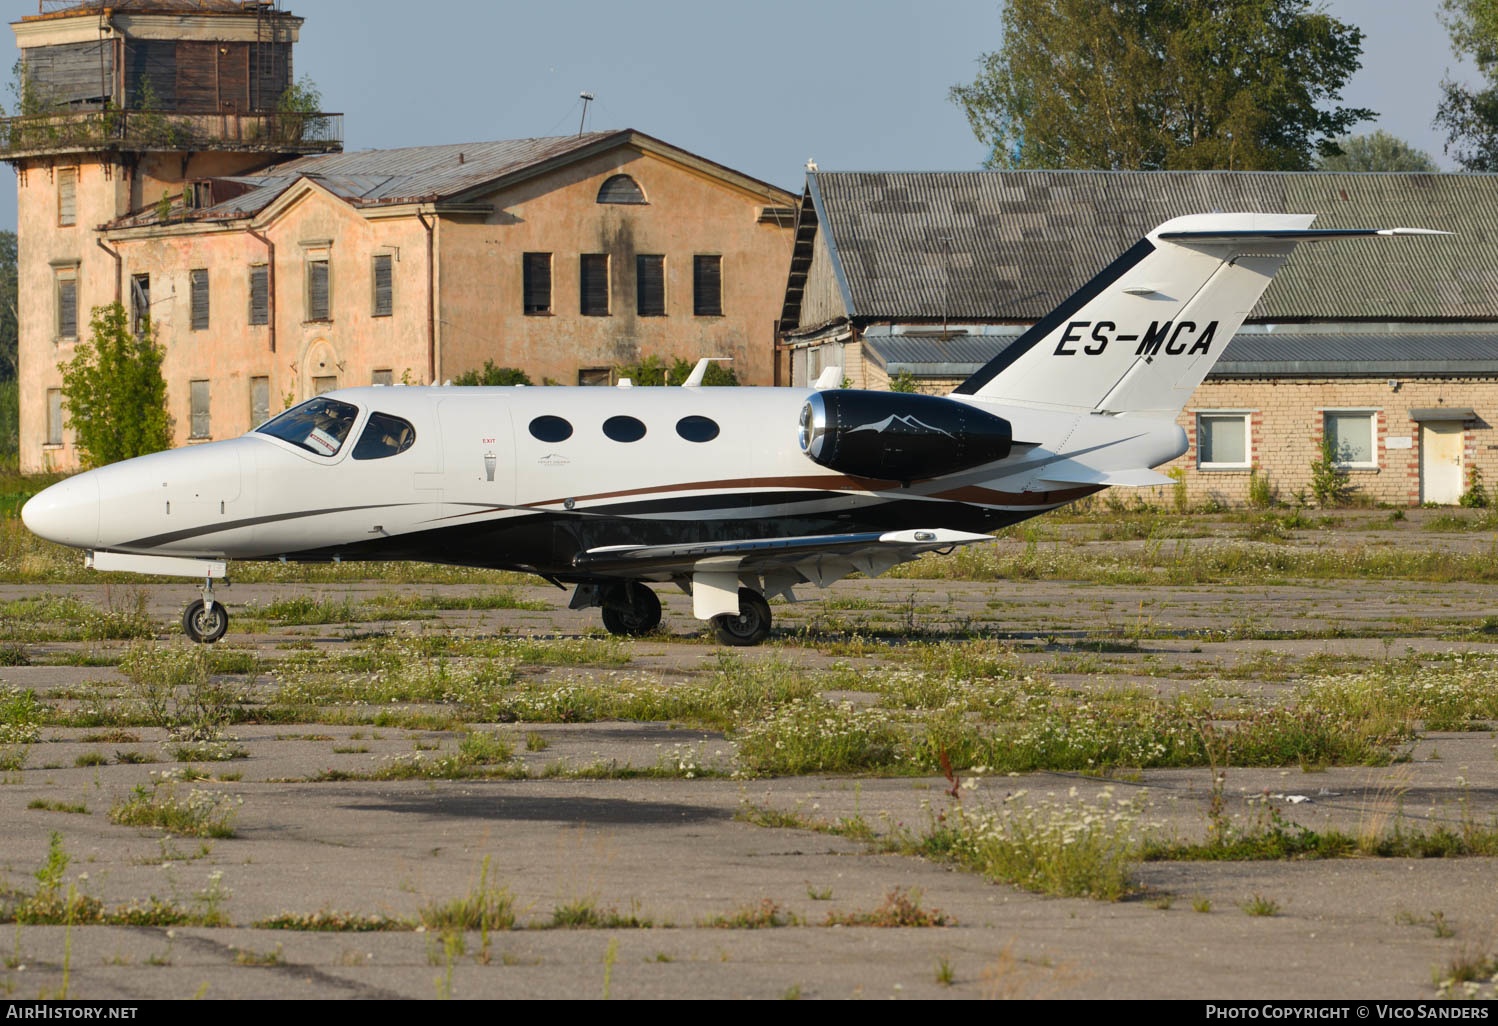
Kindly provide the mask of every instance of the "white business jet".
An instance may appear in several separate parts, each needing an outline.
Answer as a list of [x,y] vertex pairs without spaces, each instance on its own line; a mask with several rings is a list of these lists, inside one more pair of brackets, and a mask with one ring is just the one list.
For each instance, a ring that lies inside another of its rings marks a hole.
[[230,560],[337,561],[415,560],[528,572],[573,590],[571,608],[600,607],[606,629],[625,636],[650,632],[661,622],[661,603],[648,584],[676,583],[725,645],[757,645],[771,630],[770,599],[808,583],[822,588],[857,571],[873,576],[923,553],[992,540],[988,533],[1109,487],[1167,484],[1155,468],[1187,452],[1186,435],[1175,420],[1297,243],[1326,239],[1444,233],[1413,229],[1312,230],[1310,215],[1210,214],[1177,218],[1157,227],[947,397],[840,389],[837,368],[809,388],[702,389],[703,362],[684,388],[667,389],[380,387],[335,391],[304,402],[237,439],[151,455],[77,475],[41,492],[22,509],[25,525],[40,537],[84,550],[93,569],[197,577],[206,584],[182,617],[186,634],[203,643],[223,637],[229,617],[212,590]]

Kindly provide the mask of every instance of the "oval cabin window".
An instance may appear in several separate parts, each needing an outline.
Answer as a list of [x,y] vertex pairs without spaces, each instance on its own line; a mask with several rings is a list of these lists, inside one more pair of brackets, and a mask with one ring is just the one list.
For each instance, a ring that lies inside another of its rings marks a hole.
[[549,415],[543,415],[532,420],[529,426],[529,430],[533,437],[544,442],[554,443],[564,441],[571,437],[573,430],[572,425],[563,418]]
[[605,421],[603,425],[604,434],[609,438],[617,442],[628,443],[638,441],[646,435],[646,426],[636,418],[627,416],[616,416]]
[[642,190],[633,178],[625,174],[617,174],[606,180],[598,192],[597,202],[601,204],[643,204],[647,202]]
[[680,437],[690,442],[705,443],[714,440],[720,433],[719,426],[712,420],[706,417],[694,415],[682,418],[676,425],[676,430]]

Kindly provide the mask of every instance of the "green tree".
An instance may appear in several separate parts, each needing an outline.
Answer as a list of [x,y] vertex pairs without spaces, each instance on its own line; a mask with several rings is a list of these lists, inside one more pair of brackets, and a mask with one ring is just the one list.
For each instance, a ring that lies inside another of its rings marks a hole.
[[93,308],[89,340],[78,342],[72,361],[58,365],[63,377],[63,403],[83,464],[96,467],[171,448],[171,423],[166,406],[166,385],[161,369],[164,351],[156,342],[149,322],[138,339],[131,331],[128,314],[121,303]]
[[1335,142],[1342,153],[1318,158],[1315,169],[1323,171],[1358,172],[1435,172],[1439,169],[1429,154],[1382,130],[1371,133],[1342,138]]
[[888,388],[891,392],[904,393],[917,393],[919,389],[917,380],[910,370],[903,370],[896,376],[890,380]]
[[1443,0],[1440,17],[1450,36],[1453,54],[1474,62],[1482,83],[1474,87],[1446,78],[1441,84],[1443,96],[1435,118],[1435,125],[1446,132],[1445,150],[1467,171],[1498,172],[1498,0]]
[[1363,32],[1311,7],[1309,0],[1111,0],[1003,0],[1001,49],[980,56],[980,73],[972,83],[953,87],[949,97],[964,110],[977,137],[990,149],[987,168],[1301,170],[1310,169],[1314,155],[1336,153],[1334,139],[1375,112],[1338,105],[1341,89],[1360,65]]
[[9,380],[15,377],[18,369],[18,253],[16,232],[0,230],[0,381]]
[[459,386],[498,386],[533,385],[532,381],[524,371],[514,368],[496,366],[492,360],[486,360],[482,370],[469,371],[452,378],[452,384]]
[[[617,366],[615,372],[617,378],[629,378],[634,386],[679,386],[685,383],[696,365],[695,361],[689,361],[678,357],[668,366],[660,356],[651,355],[635,363]],[[709,363],[703,379],[704,386],[737,386],[739,383],[733,370],[720,362]]]

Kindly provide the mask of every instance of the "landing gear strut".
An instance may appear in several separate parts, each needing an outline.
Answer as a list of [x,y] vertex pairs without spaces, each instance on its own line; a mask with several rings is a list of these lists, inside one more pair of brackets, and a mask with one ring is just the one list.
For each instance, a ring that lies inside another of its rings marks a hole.
[[215,602],[212,578],[207,578],[203,588],[203,598],[189,604],[184,611],[182,620],[183,631],[192,641],[202,644],[212,644],[221,639],[228,630],[229,618],[226,608],[221,604]]
[[662,611],[659,599],[651,589],[637,582],[630,581],[607,592],[602,603],[602,618],[604,626],[611,634],[623,636],[642,636],[654,630],[662,621]]
[[768,637],[772,620],[770,607],[766,599],[758,592],[747,588],[741,588],[738,592],[740,611],[737,615],[726,614],[713,617],[711,623],[716,636],[721,644],[740,647],[756,646]]

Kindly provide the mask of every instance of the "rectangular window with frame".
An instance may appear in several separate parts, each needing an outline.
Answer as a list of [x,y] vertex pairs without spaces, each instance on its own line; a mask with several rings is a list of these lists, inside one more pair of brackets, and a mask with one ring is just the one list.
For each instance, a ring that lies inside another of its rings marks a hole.
[[250,420],[252,430],[270,419],[270,397],[269,376],[257,376],[250,379]]
[[331,320],[331,298],[330,261],[325,257],[308,260],[306,266],[306,320],[312,322],[326,322]]
[[62,227],[75,226],[77,221],[77,182],[78,172],[76,168],[59,168],[56,174],[58,201],[58,225]]
[[251,265],[249,272],[249,294],[248,323],[253,326],[269,325],[269,265]]
[[192,269],[190,273],[190,288],[191,330],[196,331],[208,330],[210,323],[210,300],[208,269]]
[[611,368],[591,368],[589,369],[580,369],[578,373],[578,386],[607,387],[613,385],[613,373]]
[[377,254],[372,259],[373,298],[372,317],[388,317],[393,315],[393,267],[394,259],[392,254]]
[[206,380],[192,380],[190,384],[191,415],[190,420],[190,438],[195,439],[206,439],[211,437],[210,392],[210,383]]
[[531,252],[523,254],[523,310],[526,315],[546,315],[552,313],[552,253]]
[[1324,438],[1330,441],[1337,467],[1347,469],[1376,469],[1378,465],[1376,445],[1377,433],[1377,412],[1365,410],[1338,411],[1323,411]]
[[58,340],[75,340],[78,336],[78,267],[67,267],[56,269],[55,276],[56,331]]
[[150,274],[134,274],[131,278],[131,319],[132,333],[138,338],[143,337],[149,329],[150,319]]
[[338,378],[334,376],[313,377],[313,391],[314,395],[321,395],[327,392],[334,391],[339,388]]
[[1251,416],[1248,412],[1215,411],[1197,414],[1197,462],[1200,470],[1235,470],[1252,469]]
[[393,386],[393,371],[390,369],[376,369],[372,375],[372,385],[379,386]]
[[637,255],[637,315],[657,317],[666,316],[665,276],[664,255]]
[[47,439],[46,444],[52,446],[59,446],[63,444],[63,427],[64,421],[61,389],[47,389]]
[[585,316],[609,316],[609,257],[605,254],[583,254],[580,258],[580,313]]
[[693,299],[694,315],[701,317],[723,315],[721,256],[713,255],[696,255],[693,259],[694,268],[693,283]]

